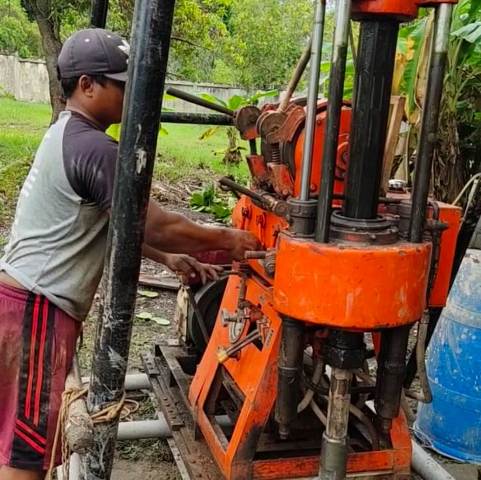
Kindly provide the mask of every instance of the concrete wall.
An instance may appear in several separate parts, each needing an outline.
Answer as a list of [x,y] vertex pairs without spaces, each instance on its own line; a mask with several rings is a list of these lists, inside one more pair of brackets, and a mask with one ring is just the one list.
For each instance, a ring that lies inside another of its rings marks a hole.
[[49,102],[48,79],[47,69],[44,62],[40,61],[26,61],[13,56],[0,55],[0,93],[12,95],[19,101],[38,102]]
[[[0,94],[8,94],[21,101],[49,103],[48,75],[45,63],[41,61],[23,60],[11,55],[0,55]],[[209,84],[194,84],[189,82],[177,81],[169,81],[167,84],[190,93],[195,94],[208,93],[212,95],[225,100],[236,94],[243,95],[247,93],[244,90],[228,86]],[[163,103],[165,107],[178,112],[186,112],[199,113],[207,110],[179,100],[170,100]]]

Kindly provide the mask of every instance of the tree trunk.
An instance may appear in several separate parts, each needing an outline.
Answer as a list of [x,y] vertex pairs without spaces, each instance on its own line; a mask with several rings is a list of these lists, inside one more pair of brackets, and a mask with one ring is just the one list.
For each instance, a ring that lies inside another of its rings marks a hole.
[[30,15],[37,23],[41,36],[43,49],[45,57],[49,80],[49,88],[52,111],[51,124],[56,121],[60,112],[64,110],[65,104],[60,83],[57,74],[57,59],[62,47],[59,32],[59,25],[53,10],[50,0],[23,0],[22,3]]

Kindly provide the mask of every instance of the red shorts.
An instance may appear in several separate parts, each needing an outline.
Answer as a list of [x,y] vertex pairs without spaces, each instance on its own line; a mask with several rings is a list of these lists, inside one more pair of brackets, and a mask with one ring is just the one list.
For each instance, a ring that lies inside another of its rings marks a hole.
[[52,304],[43,296],[0,284],[0,464],[27,470],[47,470],[50,464],[59,408],[66,378],[71,366],[80,327],[80,323]]

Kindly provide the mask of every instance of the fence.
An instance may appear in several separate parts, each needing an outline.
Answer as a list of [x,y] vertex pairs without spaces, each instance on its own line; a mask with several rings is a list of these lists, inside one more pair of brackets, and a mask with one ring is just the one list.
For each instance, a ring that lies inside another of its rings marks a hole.
[[[24,60],[12,55],[0,55],[0,94],[8,94],[20,101],[49,103],[49,84],[47,71],[45,62],[33,60]],[[181,81],[168,81],[166,85],[176,87],[192,94],[208,93],[221,99],[225,100],[234,95],[245,95],[246,91],[241,89],[229,86],[204,83],[198,84]],[[204,108],[195,106],[179,100],[169,100],[164,102],[164,106],[174,111],[181,112],[201,113],[206,111]]]

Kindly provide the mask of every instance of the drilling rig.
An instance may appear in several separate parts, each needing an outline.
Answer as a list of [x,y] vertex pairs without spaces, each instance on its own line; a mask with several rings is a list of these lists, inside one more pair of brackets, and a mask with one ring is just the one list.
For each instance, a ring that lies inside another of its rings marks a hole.
[[[460,210],[429,197],[430,175],[435,147],[453,0],[337,0],[328,100],[319,98],[319,75],[326,4],[317,0],[311,45],[297,67],[285,98],[278,104],[244,107],[235,113],[170,89],[168,93],[230,115],[242,138],[249,141],[250,152],[246,159],[252,176],[249,189],[226,177],[219,183],[239,197],[233,213],[233,226],[253,232],[264,250],[247,253],[245,261],[234,262],[226,280],[198,291],[187,335],[192,341],[156,346],[155,354],[144,356],[144,365],[171,430],[183,471],[192,478],[261,479],[265,480],[316,477],[325,480],[352,478],[410,479],[411,443],[408,425],[401,404],[410,330],[427,315],[428,309],[445,305],[460,221]],[[416,18],[420,7],[434,8],[435,14],[428,83],[412,189],[380,192],[399,24]],[[351,21],[360,22],[353,101],[342,100]],[[292,92],[310,58],[309,88],[307,98],[292,98]]]

